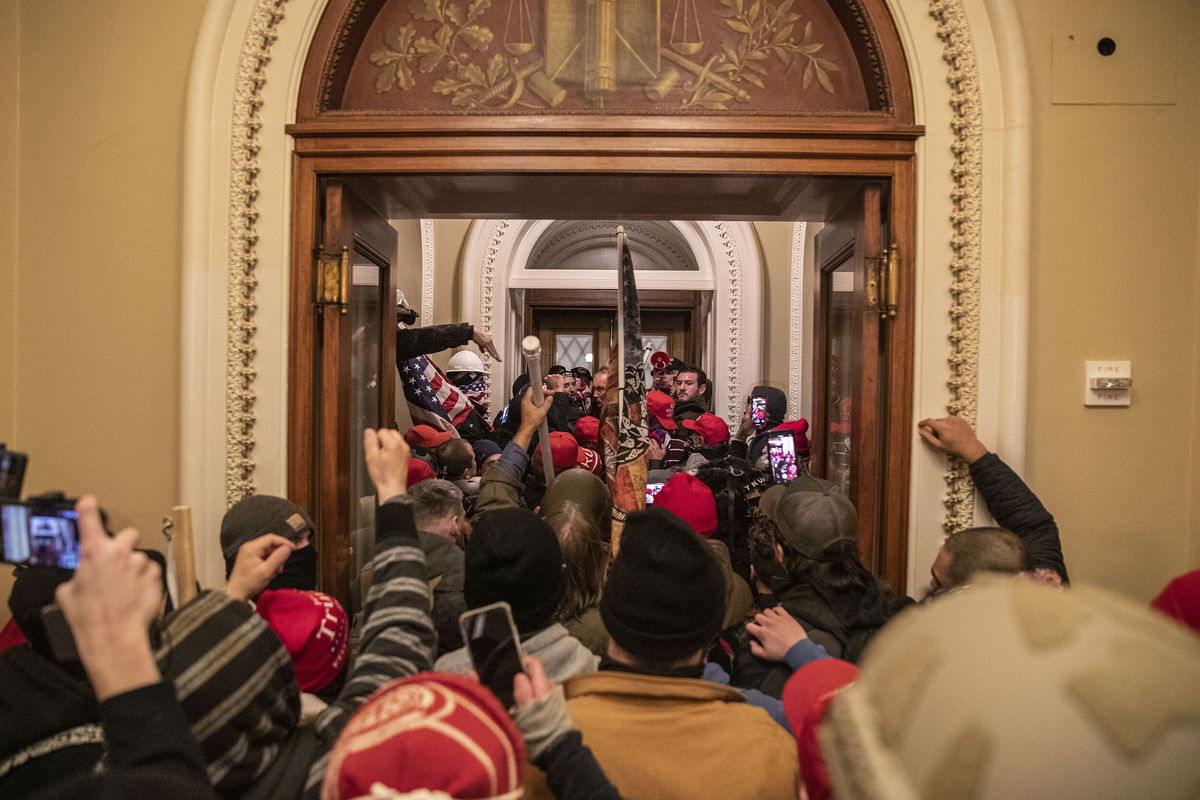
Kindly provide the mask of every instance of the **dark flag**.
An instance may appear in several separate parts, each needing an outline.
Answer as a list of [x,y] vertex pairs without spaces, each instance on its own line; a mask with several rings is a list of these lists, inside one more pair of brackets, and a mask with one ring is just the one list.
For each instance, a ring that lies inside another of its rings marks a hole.
[[609,389],[601,415],[600,439],[604,448],[606,476],[613,501],[613,524],[610,554],[614,557],[618,551],[626,513],[645,508],[647,468],[648,432],[646,420],[646,395],[640,325],[640,311],[632,261],[623,227],[618,227],[618,342],[610,363],[610,380],[621,375],[622,383]]

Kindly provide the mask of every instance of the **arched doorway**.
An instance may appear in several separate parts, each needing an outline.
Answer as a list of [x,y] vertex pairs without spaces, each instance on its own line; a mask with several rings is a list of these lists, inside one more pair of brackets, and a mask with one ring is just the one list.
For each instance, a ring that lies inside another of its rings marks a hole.
[[[757,328],[743,326],[744,309],[758,309],[762,303],[763,267],[754,233],[746,222],[646,221],[648,240],[650,227],[660,232],[659,254],[647,254],[647,261],[657,260],[659,267],[674,265],[688,269],[641,269],[637,260],[639,291],[698,292],[695,304],[701,304],[695,349],[687,352],[709,366],[716,392],[713,410],[734,424],[743,398],[758,377],[762,362],[762,350]],[[516,341],[526,332],[521,313],[525,302],[512,294],[532,290],[613,290],[613,274],[580,267],[581,251],[593,247],[610,252],[613,222],[595,221],[503,220],[476,220],[465,243],[460,268],[460,308],[498,341],[501,348],[515,352]],[[568,269],[539,269],[540,262],[569,256]],[[507,386],[515,376],[504,372],[493,380],[493,390]],[[508,400],[493,393],[493,407]],[[719,330],[723,334],[719,348],[715,337]]]
[[[290,155],[297,142],[283,132],[283,124],[303,120],[293,95],[326,3],[320,0],[213,0],[196,51],[189,95],[183,272],[187,276],[184,308],[181,496],[196,510],[201,572],[215,581],[221,576],[213,532],[224,506],[251,488],[286,493],[288,464],[296,459],[287,444],[289,379],[284,367],[289,343],[289,287],[295,278],[282,267],[302,243],[292,240],[288,196],[296,180]],[[920,228],[916,291],[921,310],[911,403],[921,414],[938,412],[947,402],[946,380],[952,380],[955,407],[979,410],[980,429],[1019,461],[1023,442],[1024,326],[1027,205],[1020,200],[1029,188],[1023,43],[1010,1],[996,0],[969,6],[955,0],[890,0],[888,5],[918,80],[915,119],[928,127],[914,167],[923,200],[913,212]],[[971,516],[970,486],[951,474],[950,514],[946,514],[941,460],[925,457],[913,438],[906,448],[916,454],[909,486],[910,576],[918,581],[941,540],[941,522]],[[793,154],[846,153],[822,138],[822,130],[789,129],[799,140],[789,149],[774,146],[779,127],[760,118],[741,166],[770,167]],[[644,152],[646,124],[636,119],[623,127],[621,146],[602,149],[601,160],[609,167],[629,152]],[[713,132],[714,126],[690,120],[674,154],[682,162],[697,151],[695,133]],[[1003,285],[1002,303],[976,304],[962,280]],[[412,138],[426,153],[417,165],[442,164],[449,138],[432,147],[430,136]],[[582,119],[559,144],[568,148],[602,126]],[[484,137],[515,128],[510,120],[482,122],[475,127]],[[825,130],[848,127],[861,134],[862,120],[850,115]],[[984,151],[1004,171],[982,172],[978,161]],[[982,220],[987,218],[991,247],[978,250]],[[552,167],[538,152],[524,162],[534,170]],[[484,147],[466,165],[492,164]],[[981,113],[994,122],[986,131],[977,125]],[[729,139],[727,150],[737,151],[747,140]],[[949,346],[945,336],[953,330],[959,345]],[[892,427],[908,427],[912,415]]]
[[[822,282],[822,290],[849,302],[839,328],[828,324],[814,356],[819,398],[840,351],[847,403],[818,402],[814,430],[819,453],[838,437],[838,459],[815,459],[817,475],[837,470],[859,512],[859,545],[865,562],[901,589],[906,582],[909,430],[892,422],[911,417],[916,182],[912,165],[922,128],[914,123],[907,64],[892,17],[878,0],[770,2],[748,9],[734,1],[697,9],[710,42],[670,42],[657,3],[626,2],[610,17],[590,17],[578,0],[545,0],[542,29],[529,31],[530,41],[497,43],[504,13],[482,2],[463,9],[451,0],[429,0],[421,7],[397,0],[331,0],[318,21],[299,91],[297,121],[287,129],[296,138],[292,286],[330,285],[330,267],[341,245],[341,286],[370,224],[344,219],[330,181],[356,183],[378,218],[475,215],[498,211],[517,218],[801,219],[839,220],[849,236],[836,265],[844,281]],[[323,531],[321,573],[325,587],[344,595],[352,557],[342,531],[355,527],[362,501],[347,474],[362,417],[347,377],[352,372],[350,300],[293,292],[289,362],[289,497],[309,508]],[[743,396],[742,364],[734,360],[729,381],[717,381],[733,419]],[[734,289],[726,298],[734,326],[756,313]],[[387,373],[388,329],[374,351],[383,361],[363,374]],[[471,321],[493,329],[498,304]],[[727,223],[720,223],[726,250],[734,247]],[[390,423],[386,408],[373,424]]]

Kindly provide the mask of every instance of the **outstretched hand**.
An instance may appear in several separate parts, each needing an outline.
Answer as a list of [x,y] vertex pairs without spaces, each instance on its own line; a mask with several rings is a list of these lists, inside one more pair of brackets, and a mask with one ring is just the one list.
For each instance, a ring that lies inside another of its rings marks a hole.
[[957,416],[949,416],[942,418],[925,418],[918,423],[918,433],[923,439],[934,447],[950,455],[960,457],[970,464],[987,454],[987,449],[980,441],[969,423]]
[[750,646],[753,655],[768,661],[783,662],[786,654],[796,643],[808,638],[805,630],[782,606],[776,606],[758,613],[751,622],[747,623],[746,630],[751,635]]
[[133,550],[140,534],[130,527],[110,539],[103,527],[94,496],[84,496],[76,505],[81,548],[79,565],[71,579],[57,588],[56,599],[70,627],[79,654],[99,700],[161,680],[150,650],[148,629],[160,611],[162,595],[161,574],[158,566],[143,553]]
[[501,362],[502,360],[498,351],[494,344],[492,337],[486,333],[477,329],[473,329],[472,341],[478,346],[480,350],[496,360],[497,362]]
[[364,429],[364,456],[369,476],[375,485],[379,501],[384,502],[393,497],[406,493],[410,452],[409,446],[400,433],[391,429],[378,429]]
[[248,601],[262,593],[269,583],[282,572],[287,559],[296,548],[295,544],[289,540],[276,534],[266,534],[243,544],[238,551],[235,562],[224,590],[226,594],[237,600]]

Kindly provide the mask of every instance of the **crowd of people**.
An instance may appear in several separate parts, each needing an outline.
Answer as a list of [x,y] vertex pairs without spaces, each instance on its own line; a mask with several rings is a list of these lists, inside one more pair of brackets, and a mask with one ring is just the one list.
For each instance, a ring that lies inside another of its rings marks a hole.
[[[137,531],[106,532],[94,497],[77,502],[82,555],[77,569],[18,567],[0,665],[0,796],[216,798],[797,798],[1193,797],[1200,780],[1200,571],[1174,581],[1149,609],[1090,587],[1071,586],[1055,520],[1028,486],[957,417],[924,419],[916,432],[931,448],[964,462],[996,526],[961,530],[945,538],[920,597],[901,595],[859,561],[856,508],[835,484],[809,474],[808,423],[790,416],[783,391],[755,386],[736,430],[707,407],[712,387],[702,368],[656,353],[644,402],[649,438],[646,509],[615,515],[605,476],[602,413],[620,387],[607,372],[556,367],[537,377],[544,398],[536,402],[529,375],[517,379],[506,407],[491,416],[476,390],[471,422],[462,429],[364,430],[365,465],[376,490],[374,556],[355,581],[362,606],[348,608],[317,589],[317,528],[306,510],[283,498],[252,494],[230,508],[219,530],[227,583],[165,611],[162,571],[136,544]],[[488,689],[459,619],[500,605],[508,611],[523,655],[522,668],[503,691]],[[77,652],[63,656],[44,607],[61,607]],[[792,446],[783,476],[769,468],[772,436],[784,430]],[[477,387],[483,362],[461,357],[462,382]],[[553,476],[543,468],[542,445],[549,447]]]

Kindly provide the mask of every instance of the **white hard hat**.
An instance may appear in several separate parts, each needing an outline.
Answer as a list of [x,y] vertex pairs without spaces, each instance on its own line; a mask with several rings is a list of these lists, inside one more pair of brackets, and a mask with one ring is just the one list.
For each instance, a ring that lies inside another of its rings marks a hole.
[[471,350],[464,349],[457,352],[448,360],[447,372],[486,372],[485,367],[479,355]]

